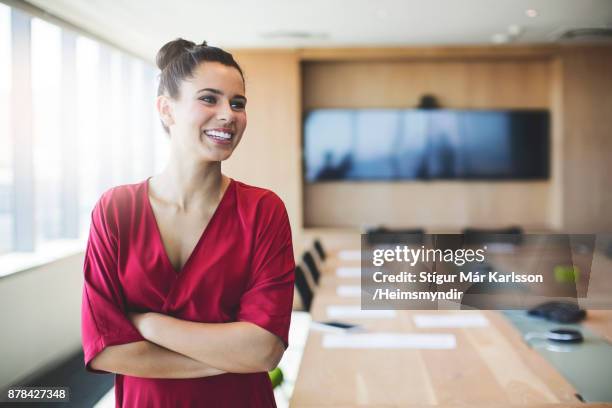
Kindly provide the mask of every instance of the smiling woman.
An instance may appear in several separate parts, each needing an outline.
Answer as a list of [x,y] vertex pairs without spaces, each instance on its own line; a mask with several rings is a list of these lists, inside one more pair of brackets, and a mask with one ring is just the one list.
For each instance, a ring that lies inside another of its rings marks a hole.
[[[218,48],[207,46],[205,42],[201,46],[185,40],[179,39],[165,45],[158,54],[157,63],[161,71],[158,93],[157,106],[165,130],[175,137],[197,133],[200,140],[188,137],[173,143],[185,153],[199,154],[201,151],[210,161],[219,161],[227,159],[239,142],[246,126],[246,101],[243,71],[230,54]],[[215,143],[203,143],[207,139]]]
[[117,406],[177,407],[198,406],[238,406],[265,407],[276,406],[267,372],[276,366],[287,345],[293,293],[294,262],[288,217],[283,202],[273,192],[236,181],[221,173],[221,162],[229,158],[240,141],[247,124],[244,77],[241,69],[230,54],[218,48],[179,39],[165,45],[158,54],[157,63],[161,70],[157,106],[161,121],[170,139],[170,160],[161,173],[136,184],[118,186],[104,193],[92,211],[92,223],[84,268],[85,280],[82,311],[83,343],[86,367],[91,371],[116,373],[115,388]]

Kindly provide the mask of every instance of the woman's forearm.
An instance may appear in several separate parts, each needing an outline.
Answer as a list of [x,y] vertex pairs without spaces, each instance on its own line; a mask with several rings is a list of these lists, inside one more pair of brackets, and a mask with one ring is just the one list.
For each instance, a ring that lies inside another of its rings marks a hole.
[[237,373],[247,373],[267,371],[272,370],[278,363],[285,349],[281,340],[273,334],[262,328],[251,323],[245,322],[217,323],[203,323],[187,321],[156,313],[147,313],[136,319],[136,326],[146,339],[166,348],[228,372]]
[[150,378],[165,378],[172,379],[197,378],[223,374],[223,371],[148,341],[139,341],[120,345],[108,346],[91,361],[90,366],[95,369],[110,372],[137,377]]

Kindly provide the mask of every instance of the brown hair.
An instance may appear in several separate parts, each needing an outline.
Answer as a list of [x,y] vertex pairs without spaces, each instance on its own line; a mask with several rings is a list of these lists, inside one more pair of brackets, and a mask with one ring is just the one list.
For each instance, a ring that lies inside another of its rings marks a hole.
[[[195,68],[202,62],[217,62],[229,67],[233,67],[237,69],[241,76],[244,83],[244,75],[242,69],[229,52],[217,47],[208,46],[205,40],[200,44],[180,38],[165,44],[158,52],[156,58],[156,64],[161,71],[158,89],[158,95],[166,94],[175,99],[179,96],[180,83],[187,78],[191,77]],[[164,125],[164,129],[168,132],[168,128]]]

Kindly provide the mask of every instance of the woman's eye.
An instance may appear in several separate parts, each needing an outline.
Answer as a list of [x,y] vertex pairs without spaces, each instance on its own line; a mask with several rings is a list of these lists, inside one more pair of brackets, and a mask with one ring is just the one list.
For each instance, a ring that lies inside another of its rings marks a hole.
[[233,109],[235,109],[240,110],[245,109],[245,102],[241,101],[232,101],[230,104]]
[[217,100],[216,99],[214,96],[204,96],[199,99],[207,103],[216,103]]

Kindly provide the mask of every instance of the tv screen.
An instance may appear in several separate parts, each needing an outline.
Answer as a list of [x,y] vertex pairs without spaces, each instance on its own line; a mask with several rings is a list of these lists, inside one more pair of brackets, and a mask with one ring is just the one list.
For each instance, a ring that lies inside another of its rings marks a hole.
[[547,179],[549,175],[549,112],[544,110],[525,110],[491,111],[434,109],[430,110],[360,109],[324,109],[308,112],[304,123],[304,147],[305,179],[309,182],[337,180],[410,180],[465,179],[472,180]]

